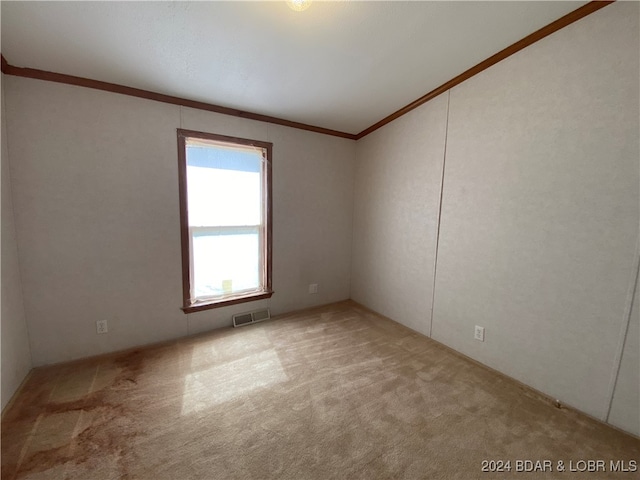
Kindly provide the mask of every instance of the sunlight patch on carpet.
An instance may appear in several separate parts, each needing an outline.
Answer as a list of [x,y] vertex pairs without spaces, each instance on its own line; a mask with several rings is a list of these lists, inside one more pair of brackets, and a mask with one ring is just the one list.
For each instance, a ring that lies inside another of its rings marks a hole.
[[232,361],[191,373],[186,375],[181,415],[187,415],[201,411],[209,407],[233,400],[259,389],[275,385],[287,381],[288,377],[284,371],[275,349],[269,349]]

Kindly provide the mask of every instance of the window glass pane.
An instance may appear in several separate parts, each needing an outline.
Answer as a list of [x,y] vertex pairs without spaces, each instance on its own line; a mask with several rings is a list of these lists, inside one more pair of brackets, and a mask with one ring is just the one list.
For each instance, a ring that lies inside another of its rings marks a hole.
[[260,281],[259,236],[256,228],[256,232],[240,234],[235,233],[227,234],[193,234],[193,293],[196,298],[226,295],[236,292],[261,288]]
[[251,149],[246,151],[233,148],[226,149],[218,146],[186,146],[187,158],[188,221],[190,226],[220,226],[253,225],[261,224],[261,176],[262,154],[260,150]]

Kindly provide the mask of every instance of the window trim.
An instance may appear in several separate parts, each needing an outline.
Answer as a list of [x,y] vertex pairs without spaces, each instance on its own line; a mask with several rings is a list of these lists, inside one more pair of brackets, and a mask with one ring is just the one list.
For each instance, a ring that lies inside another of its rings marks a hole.
[[[182,310],[184,314],[269,298],[273,295],[272,284],[272,153],[273,143],[267,142],[183,129],[177,129],[180,215],[183,303]],[[265,276],[263,290],[243,294],[218,300],[211,300],[192,303],[191,298],[190,231],[188,222],[187,185],[186,138],[197,138],[207,140],[219,141],[257,147],[265,149],[266,155],[264,173],[265,194],[266,194],[264,209],[265,219],[264,243],[262,253],[265,263],[263,275]]]

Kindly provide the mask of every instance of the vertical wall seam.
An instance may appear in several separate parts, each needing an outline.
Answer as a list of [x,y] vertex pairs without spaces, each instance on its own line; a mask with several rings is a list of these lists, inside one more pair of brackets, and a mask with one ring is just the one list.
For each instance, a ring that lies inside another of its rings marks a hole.
[[[2,133],[4,133],[2,142],[6,144],[7,158],[7,167],[8,185],[10,202],[10,211],[14,228],[15,243],[15,247],[18,266],[18,281],[21,297],[22,314],[25,324],[29,349],[30,371],[34,366],[34,349],[29,321],[27,317],[27,311],[25,301],[24,277],[19,244],[18,237],[18,231],[16,222],[15,207],[15,200],[13,192],[13,186],[11,160],[11,155],[9,151],[8,130],[8,124],[9,118],[6,114],[6,96],[4,90],[4,83],[2,83],[1,93],[1,100],[4,107],[5,121],[5,128]],[[4,82],[4,73],[2,75]]]
[[436,234],[433,275],[431,312],[429,330],[429,337],[432,338],[433,319],[435,298],[436,280],[437,264],[439,244],[440,229],[442,206],[445,171],[448,136],[450,101],[450,96],[451,90],[448,90],[447,105],[447,110],[445,126],[444,146],[442,170],[441,176],[437,219]]
[[355,266],[354,258],[356,234],[356,208],[358,176],[357,174],[359,158],[358,152],[361,144],[361,139],[354,141],[355,145],[353,159],[353,172],[352,195],[351,229],[351,242],[349,278],[349,297],[352,301],[354,277],[355,278],[354,272]]
[[612,376],[609,385],[607,404],[603,421],[608,423],[613,403],[613,399],[618,380],[620,370],[622,361],[622,357],[630,325],[634,299],[638,284],[640,272],[640,231],[636,244],[635,263],[630,284],[628,291],[623,320],[623,325],[620,332],[618,344],[614,359]]

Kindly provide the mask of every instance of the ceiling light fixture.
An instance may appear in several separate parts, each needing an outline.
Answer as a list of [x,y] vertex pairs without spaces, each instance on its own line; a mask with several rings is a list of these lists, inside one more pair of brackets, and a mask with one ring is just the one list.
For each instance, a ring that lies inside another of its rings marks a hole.
[[286,0],[287,5],[293,10],[296,11],[301,11],[305,10],[311,5],[312,1],[313,0]]

